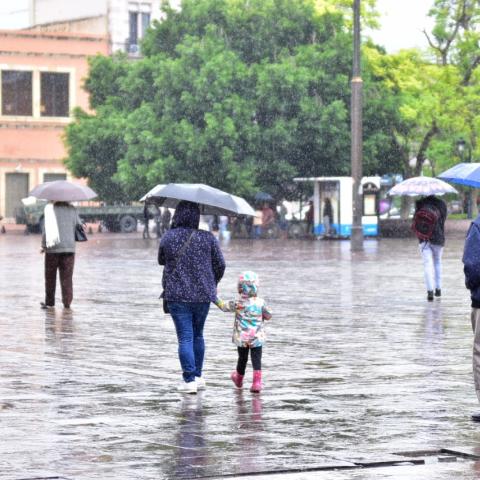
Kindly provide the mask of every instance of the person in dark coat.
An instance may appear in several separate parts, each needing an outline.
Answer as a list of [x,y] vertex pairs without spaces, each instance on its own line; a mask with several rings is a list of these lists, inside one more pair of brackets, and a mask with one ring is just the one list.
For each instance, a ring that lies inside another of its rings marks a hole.
[[173,217],[171,229],[167,231],[161,240],[158,255],[158,263],[164,266],[162,282],[164,291],[163,295],[175,326],[179,345],[178,352],[184,381],[178,389],[186,393],[196,393],[198,388],[205,388],[205,381],[202,376],[205,348],[203,333],[204,325],[209,311],[210,303],[216,300],[217,285],[223,276],[225,268],[225,261],[218,242],[212,233],[198,229],[200,217],[199,205],[191,202],[183,201],[178,204]]
[[314,211],[314,205],[313,201],[309,201],[309,208],[305,215],[306,225],[306,231],[308,236],[313,235]]
[[165,234],[166,231],[170,228],[171,214],[169,208],[165,207],[164,206],[163,212],[161,216],[160,222],[161,224],[161,236]]
[[[475,388],[478,400],[480,401],[480,216],[470,225],[466,238],[464,248],[463,258],[465,281],[466,288],[470,290],[471,300],[471,322],[474,335],[473,350],[473,375]],[[472,415],[472,420],[480,423],[480,413]]]
[[143,212],[144,224],[144,228],[142,236],[143,236],[143,239],[150,239],[149,224],[149,222],[152,217],[152,216],[149,210],[149,205],[145,200]]
[[423,261],[424,269],[424,277],[427,290],[427,301],[434,301],[434,296],[441,297],[441,281],[442,267],[441,260],[445,241],[444,226],[447,215],[447,208],[445,202],[432,194],[417,201],[415,205],[415,213],[424,206],[434,208],[439,214],[439,218],[435,225],[431,238],[427,241],[419,240],[419,246]]
[[333,221],[333,209],[330,198],[325,198],[324,204],[323,207],[323,216],[324,234],[325,236],[329,236],[331,232],[331,228]]

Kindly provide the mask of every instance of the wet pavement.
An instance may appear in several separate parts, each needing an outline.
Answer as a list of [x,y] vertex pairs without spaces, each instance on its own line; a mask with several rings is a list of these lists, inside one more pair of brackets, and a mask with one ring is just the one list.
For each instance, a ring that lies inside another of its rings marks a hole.
[[228,377],[235,364],[236,352],[230,341],[232,318],[213,307],[206,326],[207,351],[205,373],[209,389],[196,396],[183,397],[174,390],[180,379],[175,333],[170,317],[163,314],[159,299],[162,269],[156,265],[156,240],[143,240],[136,235],[93,234],[87,244],[79,245],[75,270],[73,311],[68,313],[58,306],[53,313],[38,308],[43,295],[43,258],[39,253],[39,236],[0,235],[0,365],[0,479],[51,477],[70,479],[176,479],[200,477],[222,478],[265,473],[255,479],[326,479],[333,480],[391,478],[467,479],[480,477],[480,425],[470,422],[470,413],[479,410],[471,376],[471,333],[468,292],[464,288],[462,265],[463,231],[451,234],[444,252],[444,297],[427,303],[418,249],[413,239],[366,240],[364,253],[352,255],[347,241],[233,241],[223,246],[228,266],[219,290],[226,299],[234,295],[237,274],[243,269],[254,269],[261,275],[261,291],[274,310],[264,354],[264,391],[259,395],[233,389]]

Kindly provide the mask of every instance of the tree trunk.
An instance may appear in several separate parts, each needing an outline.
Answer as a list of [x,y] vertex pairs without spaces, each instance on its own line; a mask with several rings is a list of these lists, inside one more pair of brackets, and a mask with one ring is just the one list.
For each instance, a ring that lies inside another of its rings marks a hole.
[[439,130],[435,121],[433,121],[431,126],[425,135],[419,148],[418,152],[416,156],[417,160],[416,166],[414,168],[414,176],[418,176],[422,173],[423,164],[426,159],[426,152],[432,139],[439,131]]

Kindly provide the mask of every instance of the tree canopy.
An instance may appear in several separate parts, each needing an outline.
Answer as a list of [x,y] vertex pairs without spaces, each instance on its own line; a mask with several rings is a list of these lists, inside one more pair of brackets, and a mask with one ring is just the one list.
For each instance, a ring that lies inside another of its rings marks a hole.
[[[132,62],[121,55],[91,58],[89,75],[85,83],[95,114],[77,111],[74,122],[67,128],[66,139],[69,155],[66,162],[74,174],[88,177],[104,199],[138,198],[155,184],[170,182],[202,182],[248,197],[260,189],[279,197],[288,196],[295,176],[350,175],[350,81],[352,57],[352,40],[349,21],[344,12],[351,1],[307,0],[183,0],[181,11],[173,10],[166,1],[163,7],[165,18],[149,31],[143,43],[143,58]],[[378,66],[383,53],[377,47],[369,46],[374,55],[366,56],[363,69],[365,99],[364,118],[364,174],[378,174],[400,170],[400,160],[397,132],[402,130],[398,96],[393,95],[387,81],[388,72]],[[365,13],[372,23],[376,20],[371,10]]]

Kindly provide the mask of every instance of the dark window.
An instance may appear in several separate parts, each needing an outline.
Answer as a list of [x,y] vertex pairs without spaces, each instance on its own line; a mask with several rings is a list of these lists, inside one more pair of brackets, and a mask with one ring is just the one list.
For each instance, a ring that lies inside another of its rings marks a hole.
[[61,73],[41,72],[41,116],[64,117],[69,117],[69,73]]
[[130,45],[134,44],[138,44],[138,12],[129,12],[129,41]]
[[150,13],[143,13],[141,14],[142,28],[142,39],[145,35],[146,31],[148,28],[150,24],[150,20],[151,16]]
[[5,70],[2,73],[2,115],[11,115],[32,116],[32,72],[9,70],[11,71]]
[[66,174],[62,173],[45,173],[43,177],[43,181],[46,182],[62,180],[66,180]]

